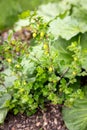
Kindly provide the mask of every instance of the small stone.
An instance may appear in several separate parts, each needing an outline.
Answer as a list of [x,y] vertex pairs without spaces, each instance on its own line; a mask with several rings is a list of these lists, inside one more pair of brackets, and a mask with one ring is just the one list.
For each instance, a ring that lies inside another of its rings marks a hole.
[[21,126],[21,124],[17,124],[17,128],[20,128]]
[[43,126],[46,126],[47,124],[47,122],[44,122]]
[[26,124],[29,123],[27,118],[26,123]]
[[25,128],[27,126],[23,125],[22,124],[22,128]]
[[11,129],[12,130],[16,130],[13,126]]
[[28,127],[24,129],[26,130],[31,130],[28,128]]
[[58,130],[61,130],[61,126],[60,127],[59,125]]
[[55,117],[54,122],[57,126],[57,119]]
[[36,125],[37,127],[40,126],[40,122],[37,122]]

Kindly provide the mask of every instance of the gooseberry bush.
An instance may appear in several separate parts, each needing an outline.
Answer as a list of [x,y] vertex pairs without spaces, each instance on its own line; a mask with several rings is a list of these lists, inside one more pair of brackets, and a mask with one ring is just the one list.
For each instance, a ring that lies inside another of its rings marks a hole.
[[[82,105],[78,101],[82,101],[82,104],[87,105],[87,102],[84,103],[83,100],[85,100],[87,95],[86,90],[87,89],[86,84],[82,82],[82,79],[85,79],[87,75],[87,43],[86,45],[87,39],[87,31],[86,24],[87,26],[86,15],[86,10],[85,6],[82,2],[78,4],[76,1],[60,1],[57,3],[51,3],[47,5],[47,8],[50,10],[50,7],[54,9],[55,8],[55,16],[51,11],[45,12],[46,5],[39,7],[39,9],[36,13],[34,12],[29,13],[29,16],[25,17],[28,13],[24,12],[20,17],[24,20],[28,20],[29,24],[25,27],[31,31],[32,36],[30,41],[30,45],[25,42],[21,42],[19,38],[19,40],[12,39],[14,38],[10,32],[8,38],[4,43],[4,44],[0,46],[1,51],[0,52],[1,58],[4,57],[2,63],[4,67],[4,70],[0,76],[0,82],[2,88],[5,88],[0,93],[0,111],[4,110],[3,111],[2,116],[0,120],[1,124],[9,110],[13,110],[14,114],[21,113],[25,113],[28,115],[35,113],[39,109],[43,109],[46,103],[58,104],[62,104],[71,108],[77,100],[77,106]],[[78,120],[77,116],[77,127],[73,125],[70,121],[71,115],[67,118],[67,111],[65,110],[64,118],[66,122],[67,127],[71,130],[75,129],[76,130],[80,130],[79,128]],[[86,126],[83,121],[81,128],[81,130],[85,130]],[[74,112],[73,108],[70,114]],[[82,112],[79,114],[84,114],[84,111]],[[3,97],[4,102],[1,101]],[[77,112],[79,109],[74,110]],[[80,14],[82,10],[83,14]],[[3,76],[3,80],[1,80],[2,78]],[[87,107],[86,110],[87,112]]]

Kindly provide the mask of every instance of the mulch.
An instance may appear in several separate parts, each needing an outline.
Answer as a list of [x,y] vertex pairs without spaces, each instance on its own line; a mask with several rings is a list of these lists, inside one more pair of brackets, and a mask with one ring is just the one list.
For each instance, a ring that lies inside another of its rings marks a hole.
[[29,117],[25,116],[27,115],[19,114],[15,116],[11,113],[8,113],[7,117],[4,123],[0,128],[0,130],[68,130],[65,125],[63,120],[61,112],[62,108],[60,105],[56,105],[48,104],[46,106],[46,110],[42,111],[44,110],[38,110],[37,113],[36,113],[33,115]]
[[[62,117],[62,106],[60,105],[53,105],[49,103],[50,104],[46,104],[46,110],[38,110],[34,115],[30,116],[29,117],[24,114],[20,114],[20,113],[16,115],[12,115],[14,114],[11,112],[9,112],[6,118],[4,123],[0,126],[0,130],[68,130],[65,125]],[[24,29],[19,31],[15,33],[14,34],[14,38],[17,39],[21,39],[21,41],[26,41],[28,44],[31,37],[31,32],[29,30],[25,29]],[[2,44],[4,40],[6,40],[8,35],[8,31],[6,31],[0,34],[0,44]]]
[[[18,40],[20,39],[22,42],[25,42],[29,44],[30,42],[31,37],[32,39],[32,34],[30,30],[27,28],[23,28],[23,29],[16,32],[14,32],[13,37],[13,39]],[[0,44],[1,44],[6,40],[7,40],[8,35],[9,31],[10,30],[6,30],[0,33]]]

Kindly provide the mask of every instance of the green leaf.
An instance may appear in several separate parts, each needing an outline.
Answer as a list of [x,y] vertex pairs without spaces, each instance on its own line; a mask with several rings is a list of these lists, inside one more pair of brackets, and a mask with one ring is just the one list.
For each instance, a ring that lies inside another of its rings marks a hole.
[[29,25],[29,17],[26,17],[28,18],[18,20],[15,24],[14,26],[14,30],[17,31],[23,29],[21,28]]
[[4,83],[6,87],[8,87],[12,85],[17,78],[17,77],[12,75],[12,72],[10,68],[6,69],[2,72],[5,74],[6,74],[5,80]]
[[0,124],[2,124],[3,123],[8,112],[8,108],[3,108],[1,109],[0,110]]
[[49,31],[56,37],[59,38],[57,37],[61,37],[67,40],[68,40],[75,36],[79,33],[82,32],[83,34],[86,30],[87,32],[87,27],[86,26],[87,24],[84,22],[76,21],[78,20],[70,16],[68,16],[63,19],[57,18],[57,19],[50,23],[50,27]]
[[72,108],[68,109],[70,108],[64,108],[63,111],[63,118],[68,129],[71,130],[87,130],[87,99],[86,98],[82,100],[77,100]]
[[[33,47],[31,52],[30,53],[28,58],[26,59],[27,58],[23,58],[22,63],[21,63],[23,67],[24,71],[23,69],[23,73],[26,73],[28,71],[29,74],[32,75],[35,69],[35,62],[36,64],[38,60],[39,61],[39,60],[43,53],[42,46],[43,45],[38,45]],[[29,76],[29,75],[28,74],[28,76]],[[39,63],[39,62],[38,62],[38,63]]]
[[7,100],[8,102],[11,98],[12,97],[8,94],[4,94],[1,98],[0,96],[0,124],[3,123],[9,109],[6,107]]
[[0,85],[0,92],[5,92],[6,90],[6,88],[2,85]]
[[80,42],[82,49],[82,56],[81,54],[82,58],[82,68],[84,68],[87,72],[87,33],[86,33],[82,35],[81,38]]
[[8,94],[3,94],[2,98],[1,96],[0,99],[0,109],[5,108],[3,107],[7,107],[6,106],[7,101],[11,99],[11,96]]
[[84,0],[67,0],[70,4],[74,5],[74,6],[83,8],[87,10],[87,0],[82,1]]
[[59,58],[58,56],[58,61],[56,62],[59,62],[60,71],[61,73],[65,71],[63,70],[66,70],[72,61],[72,53],[71,52],[67,50],[67,48],[74,39],[67,41],[61,38],[58,38],[53,44],[53,46],[58,50]]
[[[38,15],[42,16],[45,21],[49,21],[53,19],[53,17],[54,19],[56,15],[57,16],[63,14],[70,9],[70,4],[65,1],[59,1],[56,3],[49,3],[45,5],[41,5],[38,9],[37,14],[38,12]],[[62,6],[61,7],[61,5],[62,5]]]

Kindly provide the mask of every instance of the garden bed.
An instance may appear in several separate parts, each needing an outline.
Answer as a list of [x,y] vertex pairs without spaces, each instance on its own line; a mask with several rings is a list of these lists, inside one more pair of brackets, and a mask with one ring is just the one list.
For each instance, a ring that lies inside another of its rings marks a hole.
[[[4,124],[0,126],[0,130],[68,130],[65,125],[62,117],[62,105],[53,105],[49,103],[45,106],[45,110],[42,110],[38,109],[36,113],[34,115],[30,116],[26,116],[25,114],[21,114],[13,115],[13,112],[10,112],[8,113],[6,118]],[[29,39],[31,39],[32,35],[31,37],[31,32],[25,28],[21,30],[16,32],[15,34],[14,32],[13,38],[17,40],[19,39],[23,42],[26,41],[29,45]],[[8,35],[8,31],[6,31],[1,33],[1,44],[7,39]],[[3,70],[2,68],[1,72]]]
[[[31,130],[67,130],[67,128],[70,130],[87,130],[87,25],[86,14],[87,10],[86,5],[87,1],[81,2],[83,1],[78,2],[73,0],[66,1],[60,1],[57,3],[48,3],[50,4],[40,6],[37,11],[34,12],[26,11],[21,14],[18,22],[14,26],[13,30],[2,32],[0,38],[0,100],[0,123],[4,125],[0,126],[2,130],[20,130],[24,129]],[[16,30],[19,29],[19,31]]]
[[44,111],[40,110],[39,109],[37,113],[32,116],[28,117],[26,115],[18,114],[15,116],[11,113],[9,112],[5,121],[3,125],[3,126],[0,127],[0,130],[69,130],[66,127],[62,118],[61,109],[63,108],[59,105],[53,105],[49,104],[46,106],[46,110]]

